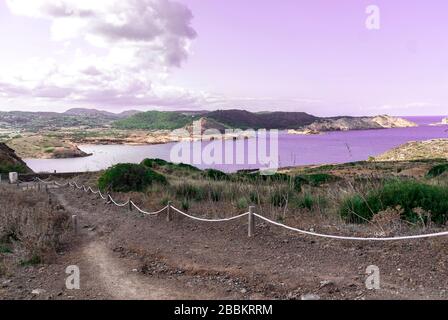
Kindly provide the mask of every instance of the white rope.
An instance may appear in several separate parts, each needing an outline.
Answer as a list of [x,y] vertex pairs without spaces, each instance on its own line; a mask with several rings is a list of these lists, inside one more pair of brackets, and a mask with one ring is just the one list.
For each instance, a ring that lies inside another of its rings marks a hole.
[[129,200],[124,203],[120,204],[115,201],[112,197],[112,196],[109,195],[110,199],[115,205],[119,207],[123,207],[129,204]]
[[155,212],[147,212],[138,207],[133,201],[130,201],[131,204],[140,212],[147,215],[156,215],[162,212],[168,208],[168,205],[161,209]]
[[249,212],[244,213],[230,218],[218,219],[206,219],[200,218],[190,215],[172,206],[170,206],[172,209],[181,214],[192,219],[200,221],[209,222],[224,222],[234,220],[240,218],[249,214]]
[[321,234],[313,232],[303,230],[291,227],[271,220],[258,214],[253,213],[253,215],[267,222],[275,225],[281,227],[304,234],[325,238],[344,240],[369,241],[396,241],[401,240],[416,239],[436,237],[444,236],[448,235],[448,231],[430,234],[416,235],[412,236],[390,237],[377,238],[371,237],[351,237],[331,235]]
[[[417,239],[429,238],[445,236],[448,236],[448,231],[436,233],[409,236],[391,237],[355,237],[331,235],[318,233],[295,228],[276,222],[253,212],[253,215],[269,223],[286,229],[304,234],[317,237],[342,240],[365,241],[393,241]],[[130,203],[133,206],[140,212],[147,215],[156,215],[164,211],[169,207],[176,211],[176,212],[194,220],[206,222],[222,222],[231,221],[251,214],[248,212],[229,218],[217,219],[206,219],[193,216],[186,213],[178,209],[171,205],[168,205],[161,209],[155,212],[148,212],[141,209],[131,200],[121,204],[117,203],[110,195],[104,196],[100,190],[95,191],[90,187],[86,188],[84,185],[80,186],[75,182],[69,182],[64,185],[74,186],[78,189],[82,189],[86,192],[91,192],[95,194],[99,194],[101,198],[105,200],[109,197],[110,201],[119,207],[124,207]],[[38,178],[34,180],[42,180]]]

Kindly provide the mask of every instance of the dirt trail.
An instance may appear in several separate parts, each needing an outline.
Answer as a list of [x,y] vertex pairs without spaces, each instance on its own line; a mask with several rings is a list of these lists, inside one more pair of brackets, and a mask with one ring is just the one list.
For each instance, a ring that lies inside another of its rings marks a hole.
[[[78,216],[80,232],[60,253],[54,264],[23,269],[23,273],[15,277],[13,285],[19,293],[10,292],[9,297],[19,299],[255,299],[298,299],[311,294],[327,299],[448,299],[448,265],[445,260],[448,255],[448,238],[427,239],[389,243],[361,243],[353,241],[336,241],[314,238],[285,231],[257,220],[255,237],[247,238],[247,220],[212,224],[195,221],[174,214],[172,222],[167,222],[164,215],[143,217],[135,211],[130,212],[128,208],[107,204],[97,196],[68,188],[55,188],[48,191],[62,205],[69,214]],[[81,290],[65,290],[65,268],[70,265],[78,265],[81,272]],[[381,274],[381,290],[368,290],[365,285],[366,268],[371,265],[379,266]],[[30,291],[39,287],[46,291],[46,295],[32,296]],[[153,204],[147,203],[142,207],[146,209],[157,209],[156,198]]]
[[[101,238],[100,233],[96,228],[82,228],[80,235],[84,239],[80,242],[81,246],[76,252],[78,257],[72,259],[77,260],[82,264],[81,268],[83,274],[88,274],[91,280],[86,283],[90,286],[100,286],[100,290],[104,292],[109,298],[124,300],[160,300],[183,299],[206,299],[214,294],[209,292],[194,293],[187,289],[181,286],[174,287],[169,281],[151,278],[136,272],[138,269],[132,269],[109,248]],[[92,214],[84,210],[76,208],[69,204],[63,194],[56,191],[52,192],[69,213],[76,214],[79,218],[79,222],[80,226],[89,226]]]

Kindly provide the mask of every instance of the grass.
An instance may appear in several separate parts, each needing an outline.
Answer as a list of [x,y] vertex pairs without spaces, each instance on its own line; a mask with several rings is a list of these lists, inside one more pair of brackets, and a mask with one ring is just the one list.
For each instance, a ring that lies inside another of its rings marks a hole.
[[434,223],[442,224],[446,222],[448,217],[448,188],[439,186],[430,185],[415,181],[394,181],[392,182],[386,182],[385,185],[378,189],[369,191],[365,196],[357,194],[346,199],[342,204],[340,208],[340,214],[346,220],[352,222],[363,222],[371,220],[374,215],[389,208],[401,207],[403,210],[402,218],[411,222],[417,222],[422,218],[415,212],[421,209],[430,213],[431,219]]
[[0,225],[0,253],[11,253],[13,247],[19,249],[13,251],[22,265],[29,265],[36,264],[47,261],[53,256],[60,247],[69,225],[69,215],[56,204],[50,204],[49,199],[47,194],[36,191],[29,191],[25,193],[18,189],[4,186],[0,186]]

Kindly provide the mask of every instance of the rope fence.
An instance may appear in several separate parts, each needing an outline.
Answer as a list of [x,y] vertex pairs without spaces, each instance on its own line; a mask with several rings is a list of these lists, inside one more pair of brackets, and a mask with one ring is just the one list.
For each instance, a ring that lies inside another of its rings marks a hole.
[[248,216],[248,236],[250,237],[254,236],[255,230],[255,218],[257,218],[272,225],[305,235],[336,240],[361,241],[395,241],[430,238],[448,236],[448,231],[435,233],[406,236],[388,237],[357,237],[323,234],[292,227],[272,220],[254,212],[256,207],[250,206],[248,212],[228,218],[216,219],[207,219],[198,217],[188,214],[173,206],[170,202],[160,210],[153,212],[147,212],[139,207],[130,199],[123,203],[117,203],[109,193],[105,197],[100,190],[95,191],[91,187],[87,187],[83,185],[79,186],[76,182],[59,183],[56,181],[45,181],[36,177],[33,182],[37,181],[47,184],[53,184],[60,187],[64,187],[69,186],[88,193],[99,194],[100,197],[108,203],[112,203],[118,207],[122,207],[129,206],[130,212],[134,208],[141,213],[145,215],[154,216],[166,211],[167,213],[167,221],[172,221],[171,209],[175,212],[190,219],[203,222],[215,223],[232,221]]

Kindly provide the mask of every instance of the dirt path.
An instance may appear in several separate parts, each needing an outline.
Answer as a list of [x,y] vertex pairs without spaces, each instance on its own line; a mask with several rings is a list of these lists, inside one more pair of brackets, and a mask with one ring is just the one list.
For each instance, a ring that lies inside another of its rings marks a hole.
[[163,280],[145,276],[137,272],[136,268],[131,269],[132,261],[127,261],[117,256],[105,243],[101,236],[101,229],[93,228],[89,227],[92,222],[90,218],[92,214],[84,210],[76,208],[69,204],[62,193],[56,192],[52,192],[67,211],[78,216],[80,225],[84,226],[81,230],[80,236],[82,240],[79,244],[81,245],[72,259],[80,261],[82,273],[87,273],[91,279],[84,283],[90,286],[96,287],[111,299],[150,300],[193,299],[204,299],[215,296],[213,292],[202,291],[198,294],[193,292],[187,288],[179,285],[173,286],[173,282],[163,278]]
[[[12,282],[16,292],[11,291],[10,297],[18,299],[261,299],[298,299],[311,294],[327,299],[448,299],[448,262],[448,238],[388,243],[365,243],[317,239],[288,232],[257,221],[255,237],[247,238],[247,221],[237,221],[215,224],[197,222],[175,214],[172,222],[167,222],[164,215],[152,217],[143,217],[136,212],[106,204],[98,196],[69,188],[50,189],[51,194],[69,213],[79,217],[80,234],[59,255],[54,264],[24,269]],[[78,265],[81,271],[81,290],[65,290],[65,268],[70,265]],[[368,290],[365,285],[366,269],[370,264],[378,266],[381,277],[381,290]],[[36,288],[43,288],[47,294],[36,296],[29,293]],[[146,203],[145,209],[158,209],[157,199],[152,203]]]

